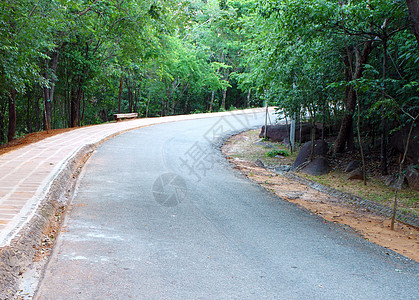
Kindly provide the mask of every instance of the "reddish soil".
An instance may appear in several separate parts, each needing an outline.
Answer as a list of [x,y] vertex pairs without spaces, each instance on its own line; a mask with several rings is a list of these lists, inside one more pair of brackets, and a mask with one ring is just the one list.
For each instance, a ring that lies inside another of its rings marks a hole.
[[32,143],[34,143],[49,137],[66,132],[76,129],[77,128],[67,128],[65,129],[55,129],[48,131],[49,132],[45,131],[36,132],[28,134],[23,137],[15,139],[5,144],[1,145],[0,146],[0,155],[20,148]]

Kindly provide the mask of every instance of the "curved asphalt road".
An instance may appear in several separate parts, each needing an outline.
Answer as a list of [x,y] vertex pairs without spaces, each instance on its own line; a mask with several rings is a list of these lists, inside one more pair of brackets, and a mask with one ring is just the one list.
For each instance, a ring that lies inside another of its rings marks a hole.
[[126,133],[103,144],[90,159],[84,170],[73,204],[35,299],[42,299],[419,299],[418,264],[364,240],[345,227],[325,222],[318,217],[272,195],[235,172],[226,162],[213,142],[215,136],[263,123],[263,115],[256,118],[235,117],[204,119],[151,126]]

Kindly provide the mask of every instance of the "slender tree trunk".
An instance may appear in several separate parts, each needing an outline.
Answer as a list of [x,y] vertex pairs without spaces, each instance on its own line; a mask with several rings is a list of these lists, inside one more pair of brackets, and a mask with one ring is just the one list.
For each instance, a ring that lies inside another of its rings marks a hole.
[[[339,133],[334,145],[334,153],[342,153],[345,149],[345,145],[349,146],[349,148],[353,147],[353,116],[356,105],[356,94],[354,88],[351,86],[346,89],[345,106],[345,112],[342,121]],[[347,68],[345,72],[346,81],[350,77],[351,80],[356,80],[362,78],[364,66],[367,62],[372,49],[372,41],[364,42],[362,53],[361,53],[355,48],[355,71],[347,70],[351,63],[353,56],[349,50],[345,59],[345,64]],[[347,72],[351,72],[350,76]]]
[[43,87],[43,101],[44,113],[43,118],[44,126],[44,130],[48,131],[51,129],[52,113],[52,104],[54,96],[56,77],[56,72],[58,64],[59,55],[58,48],[53,52],[52,59],[52,65],[50,69],[48,62],[44,76],[45,79],[49,80],[50,87]]
[[175,113],[175,103],[174,99],[172,99],[171,106],[171,115],[174,115]]
[[128,91],[128,112],[131,113],[133,112],[134,100],[132,89],[128,79],[128,77],[125,78],[126,87]]
[[190,95],[189,88],[186,94],[186,99],[184,109],[184,113],[187,114],[189,113],[189,107]]
[[249,108],[250,106],[251,91],[252,90],[250,87],[247,95],[246,103],[246,107]]
[[40,98],[38,94],[38,88],[39,87],[35,86],[34,97],[35,101],[34,103],[36,120],[35,121],[35,131],[39,131],[41,127],[41,119],[42,119],[40,107]]
[[419,47],[419,1],[417,0],[406,0],[407,6],[409,11],[409,15],[413,31],[417,41]]
[[164,110],[164,105],[165,107],[164,100],[165,102],[164,96],[161,100],[161,107],[160,116],[163,117],[165,115]]
[[44,130],[48,131],[47,132],[51,129],[52,111],[52,105],[51,100],[49,97],[49,89],[45,87],[43,89],[43,110],[44,108],[43,118]]
[[360,128],[360,115],[361,111],[360,107],[361,103],[360,104],[360,99],[357,92],[356,93],[358,101],[358,107],[357,126],[357,131],[358,139],[360,150],[362,165],[362,170],[363,182],[365,186],[366,184],[366,172],[365,159],[362,142]]
[[133,110],[134,112],[138,112],[138,103],[141,91],[141,90],[140,86],[136,92],[135,91],[134,100],[134,105]]
[[225,110],[226,108],[226,101],[227,91],[227,87],[224,91],[223,89],[222,95],[223,93],[222,102],[222,109]]
[[80,122],[80,105],[82,97],[82,78],[80,78],[79,81],[78,85],[74,87],[71,91],[71,120],[70,125],[71,127],[75,127],[79,126]]
[[1,99],[0,97],[0,144],[4,144],[2,143],[6,142],[6,131],[4,127],[5,127],[7,122],[6,117],[6,111],[8,108],[8,101],[3,101],[2,97]]
[[31,119],[30,120],[31,112],[31,100],[32,92],[31,94],[28,90],[27,96],[27,100],[26,115],[26,125],[28,132],[32,132]]
[[214,101],[215,97],[215,91],[213,91],[211,92],[211,96],[210,105],[209,112],[212,112],[213,108]]
[[[223,110],[227,109],[226,108],[226,102],[227,90],[227,86],[224,91],[223,89],[222,107]],[[229,69],[225,69],[224,72],[224,80],[227,80],[225,81],[229,82],[229,76],[230,72]]]
[[83,125],[84,123],[85,110],[86,102],[84,95],[84,93],[82,90],[80,93],[80,103],[83,103],[81,115],[80,124],[78,125]]
[[325,131],[325,126],[326,110],[326,100],[324,100],[322,110],[322,131],[321,138],[324,142],[325,133],[324,135]]
[[70,127],[77,127],[78,121],[78,108],[77,91],[74,87],[71,91],[71,101],[70,116],[71,114],[70,121]]
[[400,163],[399,168],[399,174],[398,179],[396,185],[394,199],[392,214],[390,228],[392,230],[394,230],[394,226],[397,208],[397,198],[398,192],[401,188],[403,181],[404,177],[402,173],[403,167],[404,162],[405,162],[410,141],[413,128],[417,119],[418,119],[419,115],[419,114],[414,117],[410,115],[408,116],[412,119],[412,123],[410,127],[409,134],[408,134],[404,152],[403,157]]
[[14,137],[16,133],[16,90],[13,88],[11,88],[10,92],[8,109],[9,111],[8,133],[7,137],[8,141],[9,142],[14,139]]
[[[381,148],[381,172],[383,176],[388,175],[387,162],[387,120],[386,116],[385,107],[383,107],[382,110],[382,125]],[[386,97],[386,80],[387,58],[387,41],[384,37],[383,42],[383,78],[382,97],[383,101]]]
[[172,84],[171,90],[169,96],[170,94],[169,100],[170,98],[171,115],[175,115],[175,111],[177,99],[180,99],[185,91],[188,84],[185,87],[180,94],[176,97],[175,93],[178,89],[181,83],[181,81],[179,77],[177,79],[176,78]]
[[149,106],[151,98],[151,90],[149,90],[147,99],[146,108],[146,118],[148,118],[149,114]]
[[121,113],[121,106],[122,96],[123,80],[123,76],[121,76],[119,90],[118,105],[118,113]]

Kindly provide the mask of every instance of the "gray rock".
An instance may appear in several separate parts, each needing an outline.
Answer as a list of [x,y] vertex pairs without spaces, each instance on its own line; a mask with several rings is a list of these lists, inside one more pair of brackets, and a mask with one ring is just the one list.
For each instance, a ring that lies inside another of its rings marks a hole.
[[406,168],[406,173],[405,177],[410,188],[415,190],[419,190],[419,174],[418,169],[416,169],[414,165],[409,165],[407,169]]
[[[286,125],[281,124],[279,125],[267,125],[267,132],[266,136],[271,140],[277,142],[282,142],[289,145],[289,136],[290,124]],[[296,141],[304,142],[311,140],[311,127],[309,123],[303,123],[301,126],[301,141],[300,140],[300,124],[296,124],[296,128],[295,139]],[[263,126],[259,135],[260,138],[264,138],[265,126]],[[316,132],[316,138],[319,138],[321,131],[317,129]]]
[[355,160],[354,160],[350,162],[349,163],[346,168],[344,172],[348,173],[351,172],[360,167],[360,165],[359,161]]
[[362,168],[358,168],[354,170],[349,174],[348,179],[351,180],[363,180],[364,178],[362,172]]
[[[293,171],[294,170],[300,167],[306,163],[309,159],[311,151],[311,141],[306,143],[305,143],[300,150],[296,158],[292,167]],[[314,146],[313,156],[316,157],[320,156],[324,157],[327,155],[329,148],[327,143],[323,140],[316,140]]]
[[316,157],[315,159],[311,161],[308,165],[304,167],[301,171],[307,174],[316,176],[323,175],[329,173],[331,169],[329,163],[328,159],[324,157]]
[[[413,128],[408,148],[407,155],[409,161],[413,162],[413,164],[419,164],[419,125]],[[410,130],[409,125],[401,130],[395,132],[391,138],[390,142],[392,147],[398,151],[400,155],[404,155],[405,147],[407,140],[408,134]]]

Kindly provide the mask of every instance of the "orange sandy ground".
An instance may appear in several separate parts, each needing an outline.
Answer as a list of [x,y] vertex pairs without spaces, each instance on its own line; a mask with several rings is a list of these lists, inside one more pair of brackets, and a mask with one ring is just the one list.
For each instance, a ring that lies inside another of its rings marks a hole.
[[229,161],[234,164],[236,169],[253,181],[261,185],[287,201],[297,204],[319,215],[327,221],[348,225],[367,240],[378,244],[419,262],[419,229],[400,223],[396,223],[394,231],[390,230],[390,221],[389,219],[352,206],[341,203],[334,197],[272,172],[264,168],[260,168],[254,163],[237,158],[230,157],[238,152],[246,151],[246,149],[240,149],[240,143],[231,143],[232,140],[237,142],[241,137],[239,135],[233,137],[222,147],[222,151]]

